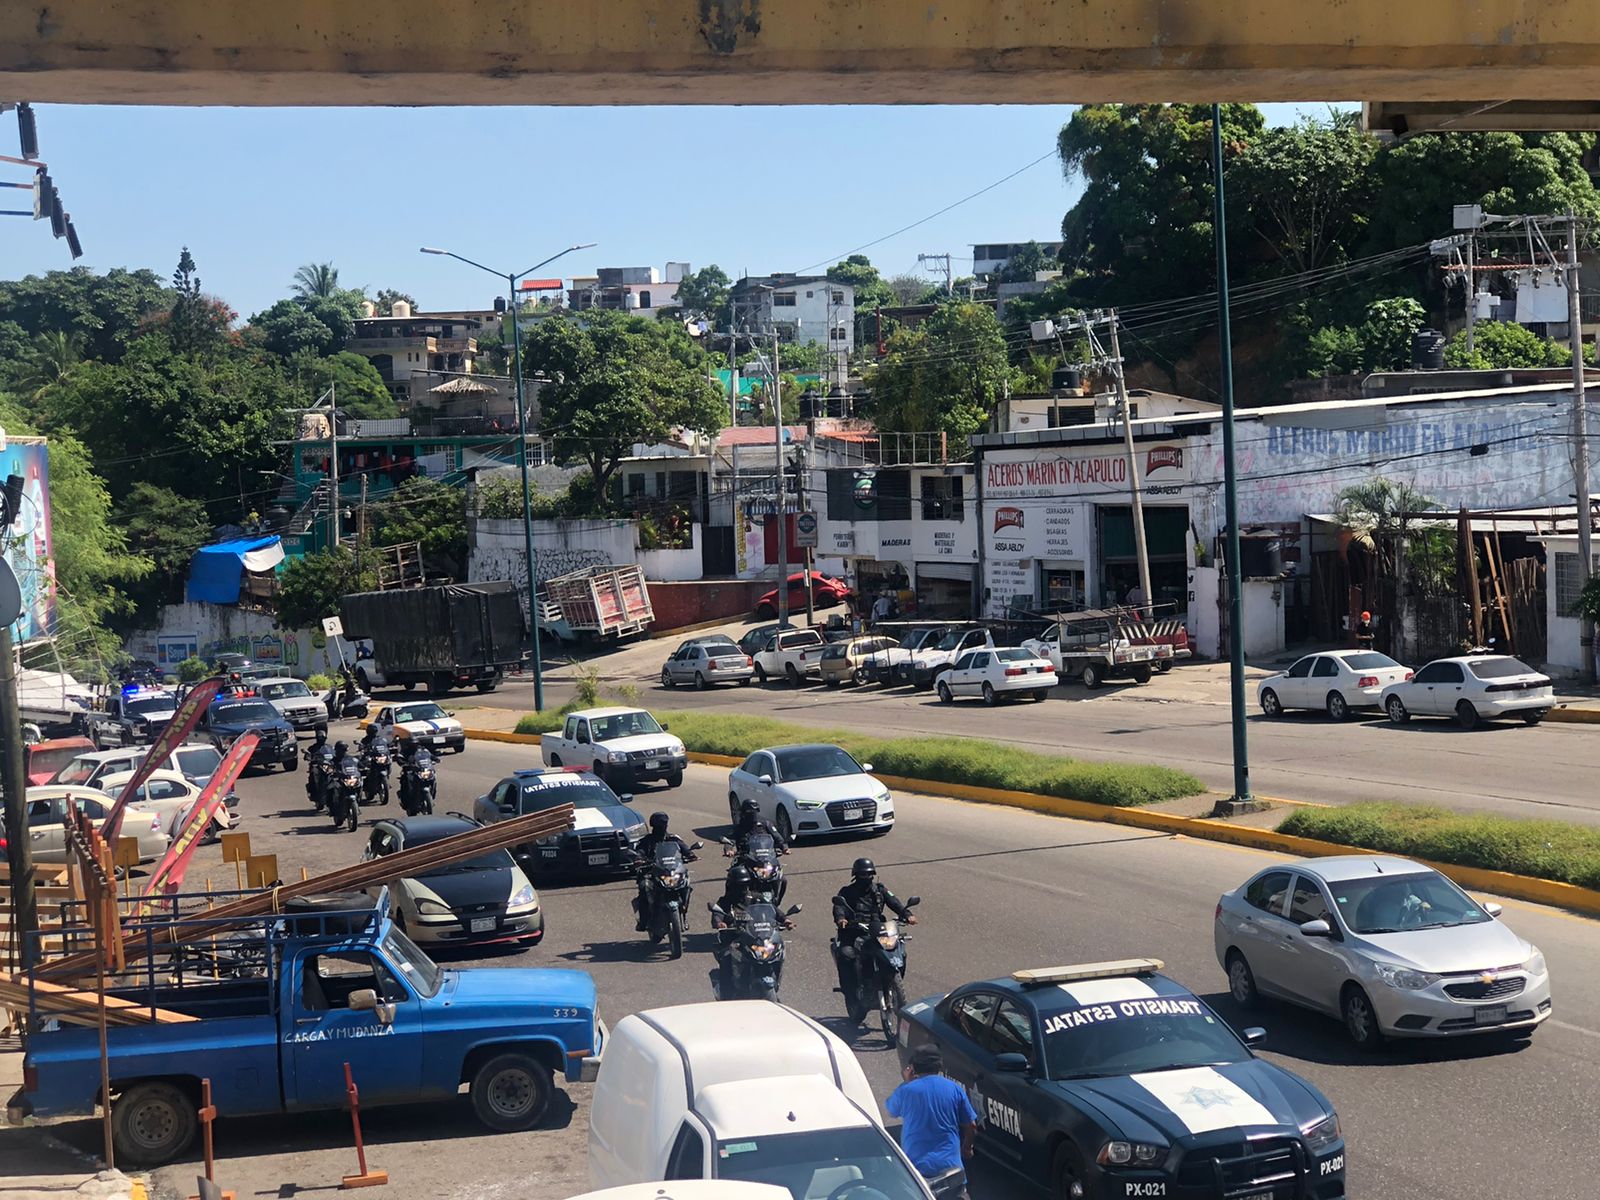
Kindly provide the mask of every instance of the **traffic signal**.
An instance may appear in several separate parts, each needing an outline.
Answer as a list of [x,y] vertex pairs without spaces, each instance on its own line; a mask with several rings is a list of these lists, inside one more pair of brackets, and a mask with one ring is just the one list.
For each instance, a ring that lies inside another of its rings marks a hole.
[[30,103],[23,102],[18,104],[17,109],[21,155],[24,159],[37,159],[39,150],[36,121]]
[[53,184],[48,172],[41,168],[36,172],[33,187],[33,215],[35,220],[51,218],[55,206]]
[[58,190],[53,187],[49,190],[51,198],[49,216],[53,236],[59,239],[65,236],[67,223],[66,216],[61,204]]
[[82,258],[83,252],[79,239],[69,215],[65,219],[65,234],[72,259]]

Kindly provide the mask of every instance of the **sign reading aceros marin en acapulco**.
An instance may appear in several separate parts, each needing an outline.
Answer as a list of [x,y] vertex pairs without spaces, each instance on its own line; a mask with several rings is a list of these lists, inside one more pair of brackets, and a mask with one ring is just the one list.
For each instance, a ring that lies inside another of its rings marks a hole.
[[[1119,450],[1111,452],[1098,448],[1092,453],[1066,453],[1058,449],[1027,452],[997,451],[985,457],[983,488],[984,500],[1061,497],[1098,500],[1112,504],[1128,487],[1127,456]],[[1184,446],[1174,444],[1136,447],[1142,481],[1154,495],[1189,479]]]

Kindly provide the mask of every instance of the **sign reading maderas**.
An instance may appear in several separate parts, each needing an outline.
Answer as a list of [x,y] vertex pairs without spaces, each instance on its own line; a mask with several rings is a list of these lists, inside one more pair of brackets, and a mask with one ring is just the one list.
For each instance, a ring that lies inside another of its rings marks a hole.
[[[985,460],[984,495],[996,499],[1028,497],[1100,494],[1128,487],[1128,463],[1123,453],[1066,454],[1057,450],[1033,452],[1030,456],[1013,458],[1009,452],[998,452]],[[1162,445],[1143,449],[1139,457],[1143,476],[1158,484],[1184,481],[1188,478],[1182,445]]]

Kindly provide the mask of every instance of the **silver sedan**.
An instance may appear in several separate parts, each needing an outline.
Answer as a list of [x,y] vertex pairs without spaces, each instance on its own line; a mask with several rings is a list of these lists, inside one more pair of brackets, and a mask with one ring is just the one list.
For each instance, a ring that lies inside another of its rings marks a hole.
[[1479,903],[1438,872],[1417,863],[1393,857],[1352,854],[1267,868],[1219,899],[1214,919],[1215,954],[1227,973],[1233,999],[1247,1009],[1265,997],[1284,1000],[1341,1018],[1351,1039],[1364,1048],[1376,1047],[1386,1037],[1448,1037],[1498,1031],[1527,1036],[1552,1013],[1550,982],[1544,955],[1499,920],[1500,905]]
[[682,683],[702,690],[719,683],[736,683],[747,686],[755,673],[750,657],[731,640],[725,637],[692,639],[681,644],[663,666],[660,678],[663,686],[670,689]]

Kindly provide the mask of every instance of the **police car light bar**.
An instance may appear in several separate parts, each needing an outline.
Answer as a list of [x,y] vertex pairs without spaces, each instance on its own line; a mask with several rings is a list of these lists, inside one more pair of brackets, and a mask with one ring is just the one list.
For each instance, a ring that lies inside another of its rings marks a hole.
[[1085,980],[1147,975],[1161,971],[1164,967],[1163,961],[1151,958],[1138,958],[1058,967],[1021,970],[1011,973],[1012,980],[1024,986],[1046,985]]

